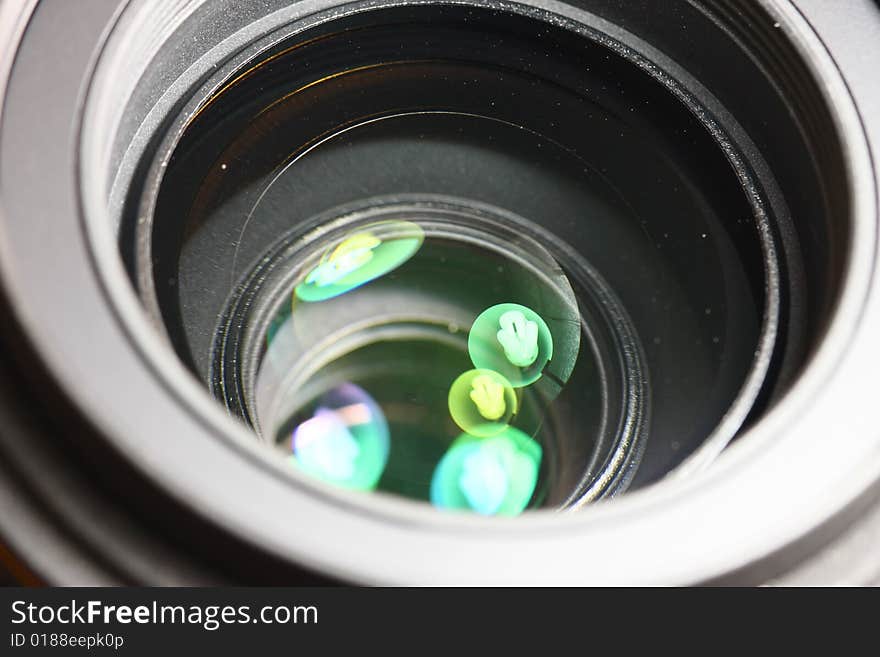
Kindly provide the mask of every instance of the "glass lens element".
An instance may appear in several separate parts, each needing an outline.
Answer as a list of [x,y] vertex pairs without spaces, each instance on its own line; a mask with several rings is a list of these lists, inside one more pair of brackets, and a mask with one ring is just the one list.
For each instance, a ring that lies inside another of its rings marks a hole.
[[413,194],[376,197],[326,212],[280,238],[253,279],[259,292],[248,301],[244,340],[255,349],[243,383],[250,416],[259,434],[306,474],[349,489],[373,490],[485,515],[513,515],[528,509],[563,504],[572,489],[604,484],[608,450],[617,445],[604,437],[617,428],[607,421],[608,406],[619,404],[617,325],[608,321],[624,315],[605,313],[615,297],[601,279],[579,261],[569,260],[571,276],[546,246],[566,255],[536,224],[499,208],[444,196]]

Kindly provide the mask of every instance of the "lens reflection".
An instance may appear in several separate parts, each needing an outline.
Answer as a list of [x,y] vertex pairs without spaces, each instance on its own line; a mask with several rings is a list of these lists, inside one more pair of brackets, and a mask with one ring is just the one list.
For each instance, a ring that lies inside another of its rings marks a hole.
[[418,251],[424,240],[424,233],[417,224],[404,221],[388,221],[368,225],[347,236],[326,251],[318,263],[295,289],[295,297],[306,302],[323,301],[343,294],[392,271],[407,261]]
[[463,373],[453,383],[450,389],[448,401],[450,415],[457,425],[466,433],[481,437],[493,436],[504,431],[517,411],[518,401],[514,390],[509,381],[493,370],[475,369]]
[[446,509],[470,510],[485,515],[517,515],[525,509],[534,493],[542,454],[539,444],[522,432],[509,426],[501,434],[488,438],[480,438],[464,433],[453,443],[436,468],[431,482],[431,501],[435,506]]
[[543,318],[530,308],[514,303],[502,303],[487,309],[475,319],[468,340],[468,350],[475,367],[499,372],[515,387],[521,387],[536,382],[553,355],[553,341],[551,332]]
[[311,416],[296,426],[291,437],[292,461],[306,472],[325,481],[352,489],[367,490],[375,488],[387,463],[390,442],[388,424],[379,406],[369,394],[357,385],[345,383],[326,393],[317,400]]

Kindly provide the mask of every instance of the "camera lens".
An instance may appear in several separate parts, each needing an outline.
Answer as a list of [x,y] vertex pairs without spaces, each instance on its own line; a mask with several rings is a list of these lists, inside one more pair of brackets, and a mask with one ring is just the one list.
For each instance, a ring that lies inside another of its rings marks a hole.
[[[852,20],[814,0],[675,0],[663,3],[340,0],[109,0],[89,8],[39,1],[37,11],[0,9],[0,39],[13,45],[0,55],[0,287],[9,316],[0,379],[0,485],[14,509],[0,518],[4,544],[48,582],[317,581],[421,583],[764,583],[847,543],[845,530],[876,526],[877,433],[870,400],[877,359],[877,171],[870,153],[877,134],[876,85],[861,53],[875,52],[876,9],[870,0],[854,0]],[[856,547],[857,558],[822,560],[822,582],[877,566]]]
[[758,399],[773,355],[779,311],[777,238],[764,226],[764,200],[751,192],[749,171],[691,107],[621,54],[565,30],[511,14],[476,9],[424,7],[373,12],[323,26],[275,44],[204,101],[161,166],[141,205],[133,269],[177,351],[232,412],[248,424],[294,468],[348,488],[379,490],[447,506],[433,492],[454,485],[437,481],[459,476],[458,507],[518,513],[528,508],[575,506],[662,478],[709,443],[727,444]]

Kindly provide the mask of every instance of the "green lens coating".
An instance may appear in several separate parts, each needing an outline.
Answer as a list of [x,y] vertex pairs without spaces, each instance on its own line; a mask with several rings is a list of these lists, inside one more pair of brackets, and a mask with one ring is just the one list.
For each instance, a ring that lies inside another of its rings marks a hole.
[[320,261],[295,288],[294,297],[305,302],[323,301],[346,293],[394,270],[412,257],[424,243],[424,232],[416,223],[402,221],[386,221],[367,225],[341,239],[325,252]]
[[507,427],[503,432],[493,437],[482,439],[464,433],[454,441],[436,468],[432,478],[430,495],[432,503],[439,508],[448,509],[470,510],[484,515],[517,515],[525,509],[534,494],[542,455],[541,447],[531,438],[514,427]]
[[495,371],[504,376],[514,388],[524,387],[538,380],[553,354],[553,339],[546,322],[535,312],[528,307],[512,303],[502,303],[484,310],[475,320],[468,336],[468,351],[475,368]]
[[448,405],[450,414],[457,425],[466,433],[479,437],[488,437],[501,433],[508,426],[511,419],[516,413],[518,404],[516,393],[509,381],[495,371],[476,369],[462,373],[453,383],[448,394]]

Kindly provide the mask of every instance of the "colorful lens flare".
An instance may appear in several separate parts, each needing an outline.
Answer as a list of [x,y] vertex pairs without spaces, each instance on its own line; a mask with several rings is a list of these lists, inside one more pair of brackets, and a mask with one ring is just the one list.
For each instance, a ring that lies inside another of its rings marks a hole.
[[307,302],[317,302],[337,297],[391,272],[409,260],[420,248],[424,241],[424,232],[416,223],[403,221],[385,221],[364,226],[341,240],[325,252],[320,261],[295,288],[294,298]]
[[539,379],[545,367],[553,355],[553,339],[546,322],[530,308],[515,303],[506,303],[493,306],[482,312],[475,320],[469,334],[468,350],[475,368],[492,370],[502,375],[516,388],[527,386]]
[[388,423],[379,406],[367,392],[352,383],[345,383],[324,394],[318,401],[311,417],[297,425],[293,432],[291,443],[294,463],[307,473],[325,481],[351,489],[368,490],[375,488],[385,468],[388,457],[390,442]]
[[542,454],[541,447],[532,438],[512,427],[508,427],[503,432],[493,437],[481,439],[464,433],[455,440],[436,468],[432,479],[430,495],[432,503],[439,508],[448,509],[468,510],[484,515],[517,515],[526,508],[535,491]]
[[451,417],[463,432],[479,437],[488,437],[503,432],[517,411],[518,403],[516,393],[508,380],[493,370],[474,369],[463,373],[453,383],[448,394],[448,406]]

